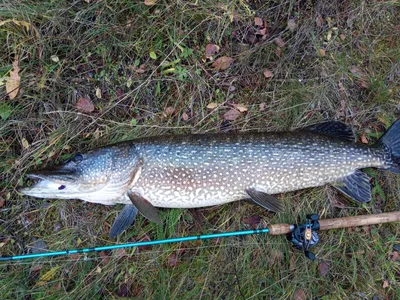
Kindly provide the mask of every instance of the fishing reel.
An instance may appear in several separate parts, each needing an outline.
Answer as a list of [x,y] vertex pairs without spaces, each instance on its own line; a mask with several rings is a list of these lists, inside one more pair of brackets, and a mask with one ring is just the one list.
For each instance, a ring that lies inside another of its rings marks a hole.
[[302,250],[307,258],[311,260],[315,260],[315,254],[309,251],[308,249],[315,246],[319,241],[319,236],[317,232],[320,228],[319,221],[319,215],[315,214],[310,214],[312,215],[307,215],[305,224],[295,225],[293,230],[287,234],[287,238],[298,250]]

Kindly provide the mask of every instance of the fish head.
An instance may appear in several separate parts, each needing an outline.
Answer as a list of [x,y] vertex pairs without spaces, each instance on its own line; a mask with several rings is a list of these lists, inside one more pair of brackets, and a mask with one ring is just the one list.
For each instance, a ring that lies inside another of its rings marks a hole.
[[31,172],[26,175],[33,184],[30,186],[20,188],[19,192],[25,195],[41,198],[74,199],[80,199],[84,200],[91,194],[98,192],[108,185],[112,174],[113,162],[113,154],[112,149],[99,149],[83,154],[78,153],[71,159],[60,165],[51,168],[47,168]]

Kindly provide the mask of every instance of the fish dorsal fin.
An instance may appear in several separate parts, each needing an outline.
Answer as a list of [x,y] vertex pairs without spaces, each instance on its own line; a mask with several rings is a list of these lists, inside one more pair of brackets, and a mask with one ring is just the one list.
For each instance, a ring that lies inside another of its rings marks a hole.
[[136,217],[138,210],[135,206],[131,204],[128,204],[124,206],[123,210],[119,213],[112,226],[109,235],[112,238],[114,238],[120,234],[128,228],[134,221]]
[[303,130],[305,130],[321,134],[338,138],[345,140],[354,142],[355,138],[352,129],[346,125],[340,122],[334,121],[327,121],[329,122],[325,122],[316,124],[303,128]]
[[162,225],[162,221],[159,216],[158,213],[157,209],[147,200],[141,196],[136,193],[129,191],[128,193],[128,197],[129,197],[133,204],[139,211],[143,216],[149,220]]
[[360,170],[356,170],[354,174],[348,176],[343,178],[342,181],[336,183],[333,186],[352,199],[358,202],[363,203],[369,202],[371,199],[371,189],[370,180],[369,176]]
[[280,212],[284,211],[284,207],[281,201],[280,201],[275,197],[260,191],[258,191],[253,188],[250,188],[245,190],[248,195],[250,196],[252,201],[256,204],[262,207],[272,211],[275,212]]

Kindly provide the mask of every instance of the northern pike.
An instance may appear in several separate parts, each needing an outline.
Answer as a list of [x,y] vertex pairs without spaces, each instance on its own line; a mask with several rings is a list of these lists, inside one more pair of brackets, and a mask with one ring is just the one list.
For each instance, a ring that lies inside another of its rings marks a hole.
[[371,200],[370,178],[361,169],[370,167],[386,169],[400,175],[400,120],[397,120],[375,145],[369,146],[356,142],[351,128],[339,122],[327,122],[288,132],[262,132],[256,133],[180,135],[142,138],[96,149],[84,154],[77,153],[73,158],[58,166],[31,172],[27,176],[34,181],[32,186],[21,188],[20,192],[26,195],[42,198],[77,199],[107,205],[126,204],[117,217],[110,231],[110,236],[115,237],[127,228],[133,223],[138,211],[149,220],[162,223],[155,207],[170,208],[194,208],[212,206],[245,199],[272,211],[278,212],[283,210],[282,202],[271,195],[307,188],[321,186],[329,183],[354,200],[363,203]]

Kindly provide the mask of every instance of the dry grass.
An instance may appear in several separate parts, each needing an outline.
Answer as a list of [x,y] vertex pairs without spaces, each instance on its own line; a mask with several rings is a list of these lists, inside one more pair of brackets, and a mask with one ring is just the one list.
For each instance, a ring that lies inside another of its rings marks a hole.
[[[174,2],[160,1],[153,7],[126,0],[96,1],[7,1],[0,6],[0,20],[12,19],[30,23],[29,29],[10,23],[0,27],[0,77],[7,76],[17,55],[21,69],[21,90],[17,98],[10,101],[1,85],[0,124],[0,187],[5,203],[0,209],[0,255],[23,254],[41,241],[51,250],[111,244],[106,233],[119,209],[73,201],[46,201],[19,196],[15,191],[27,170],[58,162],[77,152],[118,141],[148,135],[248,130],[288,130],[328,119],[340,120],[353,127],[360,136],[364,133],[372,144],[385,127],[398,117],[400,70],[399,5],[393,1],[228,1]],[[399,225],[392,224],[365,228],[324,232],[317,250],[318,262],[308,262],[281,237],[252,237],[182,244],[80,256],[0,264],[0,289],[2,298],[112,298],[123,297],[156,298],[213,298],[222,299],[295,298],[302,289],[309,298],[394,299],[400,297],[399,263],[390,259],[394,245],[399,244]],[[374,201],[364,206],[347,202],[342,210],[335,206],[345,199],[328,188],[312,189],[281,195],[289,211],[276,216],[242,202],[213,208],[194,210],[161,210],[166,226],[157,226],[139,218],[130,231],[123,234],[117,242],[138,240],[148,237],[152,239],[248,228],[242,219],[254,215],[262,216],[260,227],[271,223],[301,221],[307,213],[318,212],[325,218],[399,210],[399,177],[370,169],[374,182]],[[222,47],[218,56],[230,56],[236,60],[227,71],[216,72],[205,58],[205,47],[210,42]],[[251,43],[255,15],[268,22],[269,36],[260,43]],[[243,104],[249,109],[233,122],[224,122],[223,115],[233,104]],[[92,113],[78,112],[76,102],[79,97],[90,98],[96,108]],[[317,267],[322,261],[329,264],[328,273],[321,277]],[[287,29],[287,23],[293,17],[298,27],[293,31]],[[265,67],[275,74],[271,80],[262,75]],[[40,280],[50,269],[56,273],[47,281]],[[285,44],[280,51],[274,40],[279,36]],[[206,109],[210,101],[220,104],[217,110]],[[166,113],[167,106],[175,109],[171,115]],[[96,88],[101,90],[101,98],[96,96]],[[320,54],[319,49],[325,49],[325,57]],[[149,57],[153,50],[157,59]],[[190,119],[181,119],[185,112]],[[354,71],[354,65],[363,71]]]

